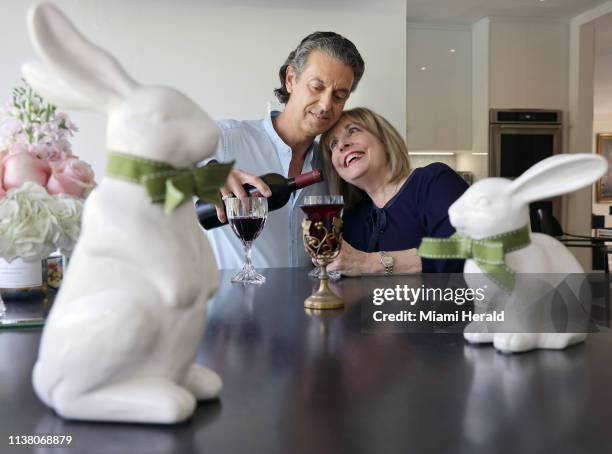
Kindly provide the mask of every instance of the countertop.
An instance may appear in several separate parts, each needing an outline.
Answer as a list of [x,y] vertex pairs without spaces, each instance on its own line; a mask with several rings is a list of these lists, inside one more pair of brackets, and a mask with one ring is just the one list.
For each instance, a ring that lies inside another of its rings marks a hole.
[[208,306],[208,323],[196,361],[218,371],[225,383],[219,402],[200,404],[191,420],[172,427],[129,424],[91,423],[64,421],[38,400],[33,392],[30,377],[40,341],[41,328],[0,331],[0,452],[55,452],[48,448],[19,448],[9,445],[9,435],[60,434],[73,436],[71,445],[56,452],[97,453],[354,453],[591,453],[610,452],[612,441],[610,417],[612,410],[612,335],[603,333],[591,334],[586,342],[563,351],[540,351],[511,355],[498,354],[491,346],[468,346],[460,334],[426,333],[363,333],[360,303],[370,285],[385,287],[391,282],[385,276],[342,279],[335,287],[348,302],[344,310],[320,314],[306,313],[302,300],[311,293],[316,282],[306,276],[307,269],[264,269],[267,283],[260,287],[230,284],[231,271],[222,272],[220,290]]

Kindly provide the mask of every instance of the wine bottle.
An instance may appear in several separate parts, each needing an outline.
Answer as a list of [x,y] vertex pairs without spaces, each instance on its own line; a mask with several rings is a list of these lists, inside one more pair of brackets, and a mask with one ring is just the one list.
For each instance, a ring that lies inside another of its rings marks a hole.
[[[322,173],[318,168],[313,171],[290,178],[286,178],[279,174],[275,173],[269,173],[259,177],[269,186],[272,194],[268,199],[268,212],[276,210],[286,205],[292,193],[299,189],[312,185],[323,180]],[[205,203],[199,200],[196,203],[196,210],[200,224],[207,230],[226,225],[227,223],[221,223],[217,217],[215,204]],[[242,186],[248,194],[254,195],[259,193],[257,189],[250,185],[246,184]]]

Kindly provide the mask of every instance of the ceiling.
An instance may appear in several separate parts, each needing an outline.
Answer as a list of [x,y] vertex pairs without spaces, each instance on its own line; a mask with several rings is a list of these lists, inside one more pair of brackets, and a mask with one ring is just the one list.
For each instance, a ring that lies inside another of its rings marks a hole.
[[409,22],[438,22],[464,24],[471,24],[484,17],[491,16],[502,16],[559,19],[566,20],[592,8],[606,2],[606,0],[547,0],[543,1],[537,0],[407,0],[407,17]]
[[[185,2],[192,2],[205,3],[227,7],[265,7],[289,9],[313,9],[320,10],[323,15],[327,11],[350,11],[354,9],[384,13],[400,13],[406,8],[408,22],[427,22],[442,23],[471,24],[484,17],[492,16],[527,17],[544,17],[548,18],[566,20],[603,3],[608,0],[448,0],[181,0]],[[169,0],[145,0],[149,1],[171,1]]]

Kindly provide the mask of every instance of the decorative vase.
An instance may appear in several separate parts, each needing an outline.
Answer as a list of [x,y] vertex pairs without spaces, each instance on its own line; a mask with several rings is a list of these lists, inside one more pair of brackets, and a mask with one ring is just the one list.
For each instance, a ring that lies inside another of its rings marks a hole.
[[16,258],[10,263],[0,257],[0,290],[4,299],[25,298],[32,296],[46,296],[47,292],[46,275],[46,260],[25,261],[20,258]]
[[48,287],[56,290],[60,287],[68,262],[68,257],[63,255],[59,253],[52,253],[46,260],[46,281]]

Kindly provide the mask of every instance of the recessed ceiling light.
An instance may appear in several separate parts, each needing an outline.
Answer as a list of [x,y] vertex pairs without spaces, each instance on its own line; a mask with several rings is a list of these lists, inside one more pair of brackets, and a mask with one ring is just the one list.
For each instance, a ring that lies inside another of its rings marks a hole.
[[455,53],[456,51],[456,49],[452,48],[450,49],[449,50],[450,53]]
[[422,71],[426,71],[427,70],[427,66],[423,66],[420,68]]
[[542,1],[542,3],[546,1],[547,0],[539,0],[541,3]]

